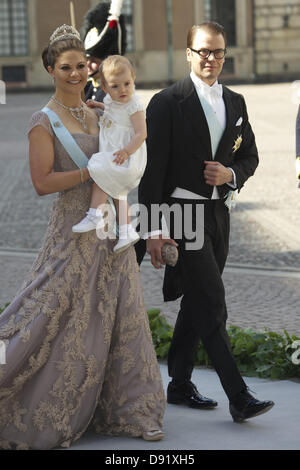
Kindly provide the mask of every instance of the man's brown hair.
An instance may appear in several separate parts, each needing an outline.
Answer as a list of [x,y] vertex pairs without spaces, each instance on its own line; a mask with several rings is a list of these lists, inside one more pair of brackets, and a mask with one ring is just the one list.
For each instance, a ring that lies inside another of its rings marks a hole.
[[198,25],[196,25],[192,26],[188,32],[187,37],[187,48],[191,48],[194,40],[194,38],[198,30],[206,30],[216,35],[222,35],[224,39],[225,43],[225,49],[226,47],[227,42],[226,33],[224,27],[216,22],[211,21],[209,22],[205,22]]

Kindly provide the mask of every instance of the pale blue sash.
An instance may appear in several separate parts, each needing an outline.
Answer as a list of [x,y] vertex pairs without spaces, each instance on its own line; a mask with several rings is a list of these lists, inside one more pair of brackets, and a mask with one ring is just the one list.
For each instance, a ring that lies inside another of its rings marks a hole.
[[212,107],[202,95],[200,99],[203,110],[205,114],[209,129],[211,139],[212,155],[214,159],[216,152],[224,131]]
[[[220,141],[224,132],[220,123],[212,107],[204,97],[200,95],[200,100],[203,110],[205,114],[209,129],[211,141],[212,156],[214,160]],[[237,191],[230,190],[226,199],[224,203],[230,211],[236,205],[236,201]]]
[[69,155],[76,165],[80,168],[85,168],[88,162],[88,158],[78,145],[75,140],[71,134],[66,128],[56,113],[50,109],[45,107],[41,110],[47,114],[53,130],[58,139],[61,143]]

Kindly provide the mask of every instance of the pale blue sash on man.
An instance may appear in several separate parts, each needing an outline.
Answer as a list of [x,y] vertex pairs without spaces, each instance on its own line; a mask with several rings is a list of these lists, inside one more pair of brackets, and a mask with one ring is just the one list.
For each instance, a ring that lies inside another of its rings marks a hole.
[[[200,100],[203,110],[205,114],[210,134],[211,142],[212,156],[214,160],[220,141],[224,132],[220,123],[212,107],[204,97],[200,95]],[[226,199],[224,203],[230,209],[235,206],[236,192],[230,190]]]
[[207,122],[209,129],[211,141],[212,156],[214,160],[214,158],[220,141],[224,132],[220,123],[212,107],[204,97],[200,95],[200,101],[204,112],[206,117]]

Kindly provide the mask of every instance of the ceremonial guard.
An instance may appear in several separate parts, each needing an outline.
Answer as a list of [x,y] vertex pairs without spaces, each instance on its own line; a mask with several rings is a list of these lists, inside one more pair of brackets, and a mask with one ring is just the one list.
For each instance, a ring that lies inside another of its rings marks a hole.
[[88,61],[88,70],[89,78],[85,90],[85,100],[91,99],[102,102],[106,93],[100,88],[99,73],[99,67],[102,61],[107,57],[115,54],[124,55],[126,50],[126,33],[124,16],[120,13],[123,1],[121,0],[112,0],[112,3],[105,2],[101,2],[87,12],[84,18],[82,27],[80,31],[82,39],[86,50]]

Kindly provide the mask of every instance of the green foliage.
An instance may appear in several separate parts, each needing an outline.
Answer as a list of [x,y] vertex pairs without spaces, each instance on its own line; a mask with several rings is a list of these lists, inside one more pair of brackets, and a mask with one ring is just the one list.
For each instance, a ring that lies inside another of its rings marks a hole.
[[167,357],[168,351],[170,346],[173,333],[173,328],[170,326],[162,315],[160,315],[160,309],[153,309],[148,311],[148,315],[153,342],[157,356],[158,358],[163,359]]
[[[257,376],[262,378],[277,379],[300,378],[300,365],[292,363],[291,358],[292,346],[293,342],[299,340],[299,338],[284,331],[284,335],[272,331],[257,332],[249,328],[245,329],[235,326],[230,326],[227,331],[229,335],[232,351],[240,371],[244,376]],[[148,310],[148,314],[154,345],[158,358],[166,359],[170,345],[173,332],[173,328],[169,325],[161,314],[159,309]],[[201,342],[196,353],[195,364],[210,367],[211,362]]]
[[251,329],[244,329],[234,326],[230,326],[228,331],[233,352],[238,365],[242,373],[246,375],[256,376],[264,378],[277,379],[293,378],[294,377],[300,378],[300,366],[292,363],[289,350],[293,342],[300,338],[294,336],[290,336],[285,330],[283,335],[275,332],[267,331],[257,333]]

